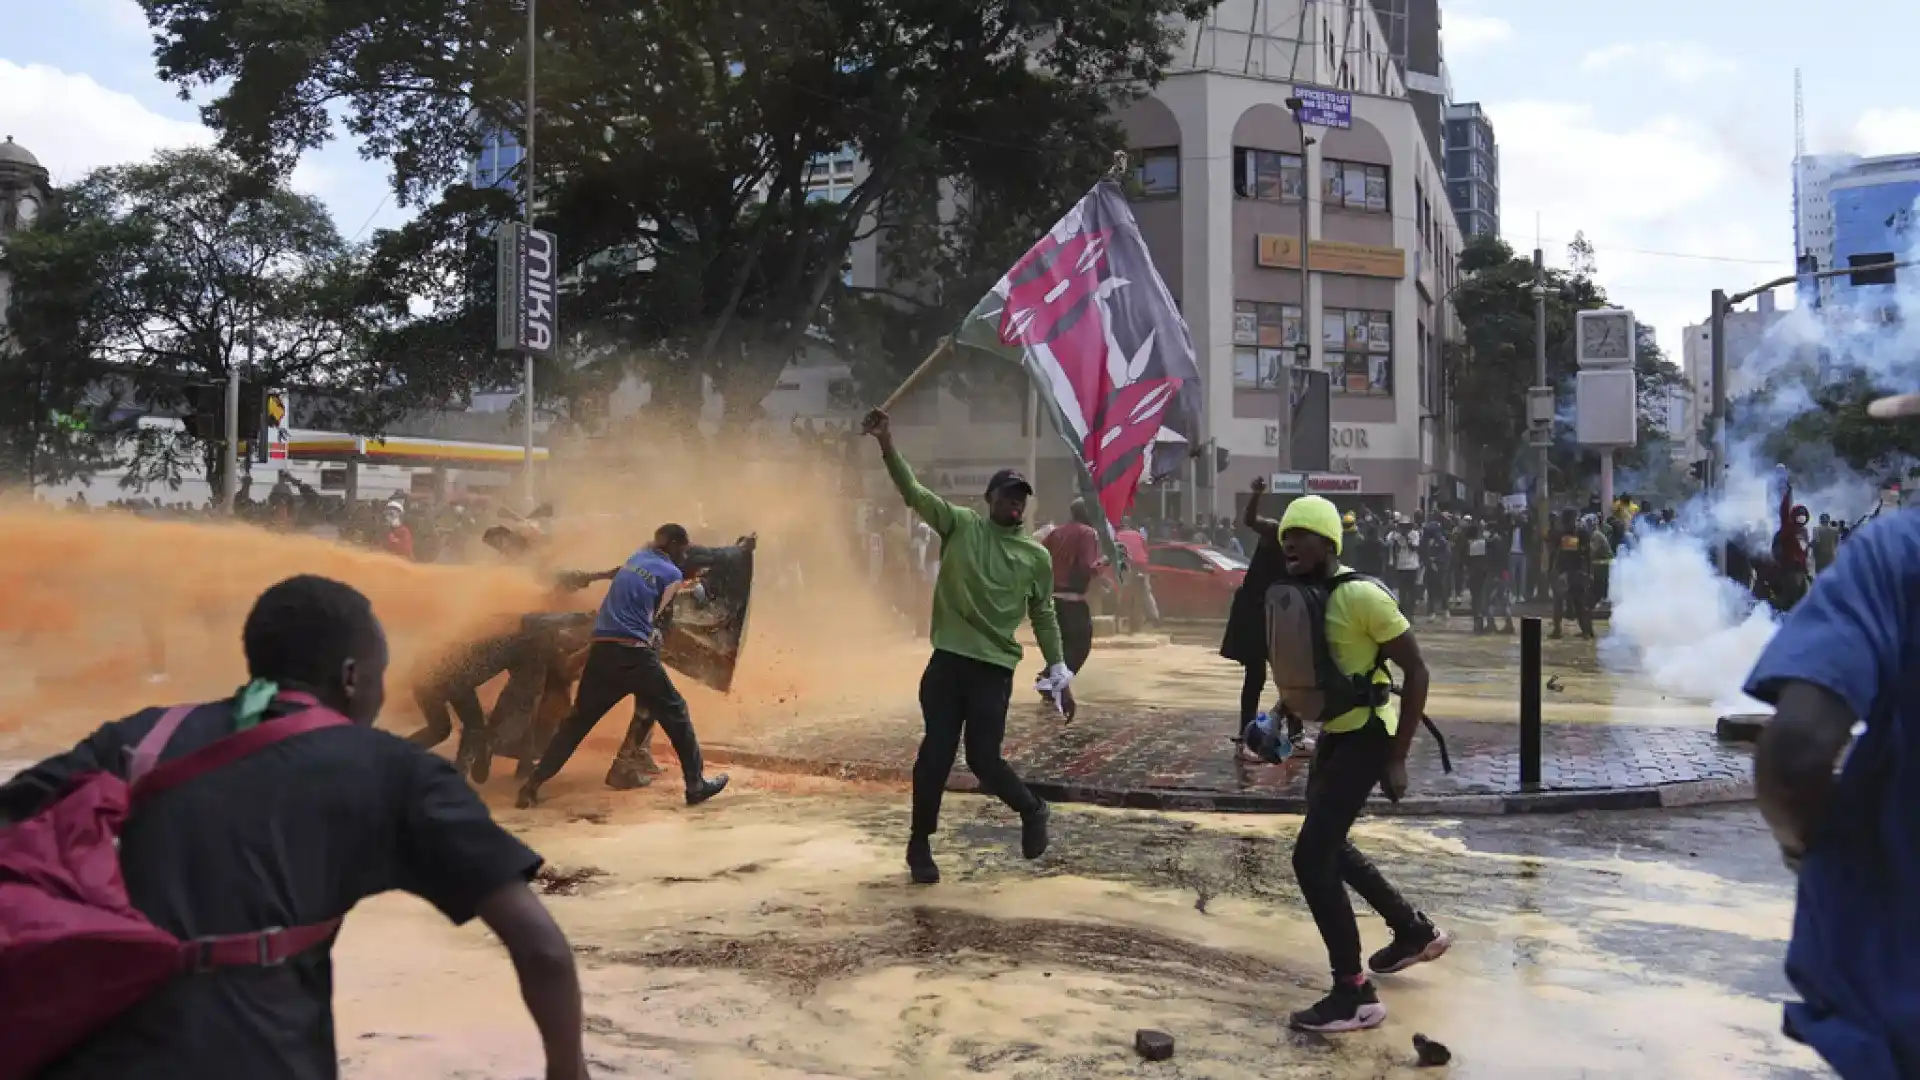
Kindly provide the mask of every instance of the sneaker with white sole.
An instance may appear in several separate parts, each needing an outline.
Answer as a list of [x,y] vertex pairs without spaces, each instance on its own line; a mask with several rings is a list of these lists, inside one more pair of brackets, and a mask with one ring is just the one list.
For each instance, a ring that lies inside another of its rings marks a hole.
[[1453,939],[1449,933],[1437,927],[1423,914],[1419,914],[1412,928],[1396,932],[1391,943],[1373,954],[1369,959],[1369,968],[1376,974],[1390,974],[1402,971],[1417,964],[1438,959],[1448,951]]
[[1388,1013],[1370,981],[1356,983],[1340,979],[1327,996],[1310,1008],[1295,1012],[1289,1016],[1289,1025],[1293,1030],[1330,1034],[1370,1029],[1383,1023]]

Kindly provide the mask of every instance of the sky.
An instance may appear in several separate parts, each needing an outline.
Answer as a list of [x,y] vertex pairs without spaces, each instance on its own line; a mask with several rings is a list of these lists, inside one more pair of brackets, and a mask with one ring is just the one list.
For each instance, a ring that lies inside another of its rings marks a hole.
[[[1614,0],[1606,5],[1536,0],[1443,0],[1443,40],[1456,100],[1481,102],[1494,124],[1502,158],[1503,231],[1517,250],[1530,250],[1538,239],[1551,265],[1565,264],[1567,243],[1581,230],[1596,247],[1600,284],[1653,328],[1677,361],[1681,327],[1703,320],[1712,288],[1739,291],[1792,271],[1793,72],[1803,68],[1809,152],[1920,153],[1920,79],[1912,78],[1913,43],[1920,40],[1920,5],[1878,0],[1833,0],[1816,7],[1770,0]],[[71,182],[95,167],[142,159],[158,148],[210,140],[195,108],[155,76],[148,31],[134,0],[0,0],[0,139],[10,134],[52,171],[56,183]],[[384,163],[361,160],[356,146],[341,140],[302,161],[293,182],[329,205],[343,234],[354,239],[406,217],[388,196]]]

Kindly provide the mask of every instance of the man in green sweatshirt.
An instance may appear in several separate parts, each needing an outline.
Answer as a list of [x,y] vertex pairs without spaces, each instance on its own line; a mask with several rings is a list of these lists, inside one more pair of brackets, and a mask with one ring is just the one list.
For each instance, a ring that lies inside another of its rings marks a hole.
[[1047,670],[1042,679],[1070,719],[1075,709],[1052,598],[1053,574],[1048,550],[1023,531],[1023,517],[1033,487],[1017,470],[1001,470],[989,481],[986,514],[950,504],[917,482],[908,464],[894,449],[887,414],[876,409],[867,416],[862,430],[876,439],[889,474],[908,506],[926,521],[941,541],[940,565],[933,593],[930,632],[933,652],[921,680],[919,695],[925,730],[913,771],[912,822],[906,861],[916,884],[937,884],[940,875],[930,849],[945,785],[963,742],[968,766],[985,792],[995,795],[1023,817],[1022,855],[1037,859],[1048,845],[1048,808],[1021,781],[1001,754],[1015,671],[1023,652],[1014,635],[1023,617],[1030,617]]

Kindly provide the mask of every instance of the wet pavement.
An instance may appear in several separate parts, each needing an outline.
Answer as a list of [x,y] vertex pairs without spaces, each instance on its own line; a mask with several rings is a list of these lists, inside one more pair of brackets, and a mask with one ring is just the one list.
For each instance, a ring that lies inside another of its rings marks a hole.
[[[1412,1034],[1443,1040],[1456,1056],[1448,1077],[1821,1077],[1813,1056],[1779,1036],[1780,962],[1793,894],[1766,832],[1749,811],[1728,809],[1362,824],[1355,837],[1419,906],[1457,936],[1442,961],[1378,980],[1391,1017],[1380,1030],[1330,1039],[1286,1033],[1283,1016],[1324,991],[1326,958],[1290,876],[1295,817],[1221,817],[1056,807],[1053,851],[1034,864],[1017,858],[1017,822],[986,800],[955,800],[936,844],[946,883],[914,888],[899,863],[905,801],[895,793],[831,794],[838,784],[759,775],[700,812],[678,810],[664,793],[613,795],[578,777],[546,809],[503,815],[573,883],[549,899],[582,963],[595,1076],[978,1078],[1413,1077]],[[454,930],[413,900],[383,899],[362,905],[336,948],[336,999],[345,1076],[357,1080],[424,1075],[500,1078],[538,1075],[538,1043],[518,1004],[507,963],[479,929]],[[1135,1029],[1165,1029],[1177,1039],[1172,1062],[1144,1066],[1131,1049]],[[1364,947],[1385,944],[1382,924],[1362,912]]]
[[[1547,642],[1541,783],[1533,788],[1520,784],[1516,639],[1479,636],[1422,625],[1422,642],[1435,676],[1429,711],[1446,739],[1454,770],[1445,773],[1435,740],[1424,730],[1414,741],[1409,770],[1414,797],[1397,807],[1377,802],[1378,812],[1476,814],[1590,807],[1643,807],[1750,799],[1750,753],[1716,740],[1711,709],[1667,699],[1601,667],[1592,642]],[[1143,647],[1136,641],[1098,649],[1076,685],[1082,710],[1071,724],[1018,688],[1008,717],[1007,758],[1048,799],[1140,808],[1280,812],[1299,811],[1305,767],[1243,763],[1234,752],[1242,669],[1215,656],[1188,627],[1172,643]],[[916,702],[905,696],[892,708],[820,709],[718,739],[708,748],[716,759],[765,769],[898,781],[909,778],[921,731]],[[977,786],[962,764],[951,781],[955,791]]]

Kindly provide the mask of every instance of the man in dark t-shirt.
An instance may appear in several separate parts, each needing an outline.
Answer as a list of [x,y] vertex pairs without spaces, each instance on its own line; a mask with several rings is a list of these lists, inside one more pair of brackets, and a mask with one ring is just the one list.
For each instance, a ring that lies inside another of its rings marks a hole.
[[[249,616],[242,634],[252,681],[230,700],[196,707],[167,743],[161,761],[176,759],[236,732],[303,708],[280,694],[303,690],[356,723],[298,734],[139,803],[121,836],[120,857],[130,900],[154,924],[186,940],[319,923],[345,915],[360,899],[396,889],[423,897],[457,925],[479,916],[507,947],[546,1047],[550,1077],[583,1077],[579,988],[569,946],[527,883],[542,859],[501,828],[448,762],[371,725],[383,702],[387,644],[365,596],[339,582],[302,575],[266,590]],[[112,1022],[43,1074],[48,1080],[249,1077],[330,1080],[337,1075],[329,942],[271,967],[226,968],[180,976]],[[100,728],[70,751],[36,765],[0,787],[0,827],[37,815],[80,773],[103,769],[126,775],[133,749],[165,712],[148,709]]]

